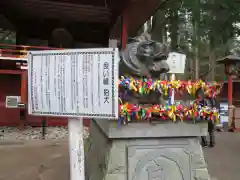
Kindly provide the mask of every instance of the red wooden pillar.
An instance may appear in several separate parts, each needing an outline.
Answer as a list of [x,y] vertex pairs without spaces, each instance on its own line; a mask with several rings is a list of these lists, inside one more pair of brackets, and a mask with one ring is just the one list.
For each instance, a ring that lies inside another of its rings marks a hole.
[[[233,114],[234,109],[233,104],[233,95],[232,97],[233,91],[233,85],[232,76],[231,74],[228,74],[228,123],[229,131],[235,131],[235,124],[233,120],[234,119]],[[229,62],[228,67],[228,72],[230,73],[231,71],[230,67],[231,65]]]
[[123,51],[126,47],[127,42],[128,38],[128,31],[129,19],[129,15],[127,11],[125,10],[122,16],[122,32],[121,37],[122,35],[121,40],[122,49]]

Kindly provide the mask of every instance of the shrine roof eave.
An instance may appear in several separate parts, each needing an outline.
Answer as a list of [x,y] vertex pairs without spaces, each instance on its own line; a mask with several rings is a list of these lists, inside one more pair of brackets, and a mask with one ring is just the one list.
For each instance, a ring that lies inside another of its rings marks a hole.
[[[114,23],[121,14],[126,10],[129,15],[129,32],[132,33],[136,31],[156,10],[165,0],[110,0],[103,1],[101,0],[1,0],[0,5],[1,5],[0,9],[8,18],[12,13],[20,19],[26,19],[30,18],[43,19],[47,18],[63,20],[64,21],[74,21],[79,22],[83,21],[106,23]],[[115,28],[119,28],[118,26]]]
[[51,0],[0,0],[0,12],[6,16],[9,20],[16,21],[29,21],[29,19],[35,19],[36,21],[50,19],[66,23],[78,23],[82,22],[87,23],[85,22],[96,23],[110,23],[111,19],[114,14],[113,13],[120,11],[123,5],[107,7],[102,4],[96,4],[97,0],[89,0],[89,2],[84,2],[87,0],[81,0],[77,1],[71,0],[57,0],[59,1]]
[[217,60],[217,63],[220,64],[229,64],[227,63],[233,64],[240,63],[240,56],[230,55],[227,56]]
[[[40,37],[40,33],[30,26],[36,27],[41,25],[45,29],[39,28],[47,34],[50,34],[51,30],[57,27],[65,26],[66,27],[72,26],[72,24],[78,24],[79,27],[83,22],[83,25],[87,23],[92,24],[95,26],[93,34],[90,33],[91,27],[90,25],[83,29],[89,28],[88,37],[100,38],[100,36],[105,39],[109,36],[105,33],[106,28],[111,29],[110,36],[111,37],[119,38],[121,33],[121,21],[119,17],[126,11],[128,15],[128,30],[131,37],[141,26],[162,4],[169,0],[104,0],[106,1],[100,0],[0,0],[0,14],[6,18],[12,25],[11,29],[17,29],[25,32],[28,34],[31,32],[26,32],[26,28],[29,31],[36,31],[36,37]],[[7,30],[7,23],[3,23],[3,20],[0,20],[0,29],[4,26]],[[78,35],[83,33],[86,31],[78,30]]]
[[[155,14],[155,13],[159,8],[163,7],[165,3],[169,1],[170,0],[147,0],[149,1],[143,0],[134,0],[136,1],[132,1],[125,10],[127,11],[128,21],[128,32],[129,36],[134,36],[139,29],[151,16]],[[113,38],[119,37],[119,35],[121,32],[121,20],[122,19],[118,18],[115,24],[112,29],[110,36]]]

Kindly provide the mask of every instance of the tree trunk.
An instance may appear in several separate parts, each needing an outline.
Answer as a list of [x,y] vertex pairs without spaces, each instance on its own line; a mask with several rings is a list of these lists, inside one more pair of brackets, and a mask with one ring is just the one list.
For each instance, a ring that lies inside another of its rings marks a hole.
[[211,66],[211,78],[210,76],[211,79],[209,80],[214,81],[215,80],[215,76],[216,64],[214,51],[212,51],[209,56],[209,62]]
[[159,42],[165,43],[165,27],[166,23],[165,22],[166,18],[165,17],[165,11],[163,10],[158,10],[156,14],[153,16],[152,29],[151,34],[152,40]]
[[172,7],[170,11],[171,11],[170,18],[170,30],[171,46],[171,51],[178,51],[178,25],[179,21],[178,12],[178,7],[176,6],[174,7]]
[[195,7],[193,9],[193,42],[195,61],[195,79],[198,80],[199,78],[199,39],[200,41],[199,36],[199,31],[200,15],[200,0],[195,0]]

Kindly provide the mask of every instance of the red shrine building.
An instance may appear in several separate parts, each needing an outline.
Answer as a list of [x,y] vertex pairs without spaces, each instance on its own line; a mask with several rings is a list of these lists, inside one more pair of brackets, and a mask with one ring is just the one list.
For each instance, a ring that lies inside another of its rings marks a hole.
[[[16,32],[16,45],[0,44],[0,116],[0,126],[17,126],[21,124],[36,126],[40,125],[44,117],[28,116],[27,109],[22,106],[21,108],[15,107],[18,103],[27,105],[27,59],[26,54],[28,50],[42,50],[62,48],[78,48],[101,47],[108,47],[109,43],[109,39],[116,39],[121,40],[123,49],[126,44],[128,36],[133,36],[141,26],[159,7],[163,7],[167,1],[155,0],[146,1],[146,0],[53,0],[0,0],[0,28],[3,29]],[[65,125],[67,119],[55,118],[47,118],[47,125]],[[59,40],[62,33],[53,33],[64,29],[71,35],[66,39],[71,39],[70,43],[66,44],[64,40]],[[84,124],[87,124],[87,119]]]

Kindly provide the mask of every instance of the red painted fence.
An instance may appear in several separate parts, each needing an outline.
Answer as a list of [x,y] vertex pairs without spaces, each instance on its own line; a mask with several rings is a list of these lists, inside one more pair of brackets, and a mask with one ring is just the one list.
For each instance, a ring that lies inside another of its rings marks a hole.
[[[27,51],[30,49],[32,50],[56,49],[54,48],[30,46],[18,46],[12,45],[0,44],[0,67],[1,65],[0,74],[0,126],[18,126],[20,123],[20,109],[11,109],[5,108],[5,102],[6,96],[21,96],[22,101],[26,102],[27,98],[26,79],[23,75],[23,70],[17,69],[19,63],[19,59],[25,61]],[[44,117],[39,117],[27,115],[25,122],[26,125],[35,126],[41,126],[42,121]],[[50,126],[63,126],[67,124],[67,118],[53,118],[47,118],[47,124]],[[89,120],[85,119],[84,121],[84,125],[87,126],[89,125]]]
[[[5,100],[6,96],[20,96],[26,104],[27,97],[26,84],[26,78],[24,78],[24,75],[20,69],[16,69],[18,63],[12,63],[21,60],[26,61],[26,54],[28,50],[42,50],[57,49],[55,48],[44,47],[38,46],[30,46],[14,45],[0,44],[0,68],[1,66],[0,73],[0,126],[6,125],[7,126],[16,126],[20,124],[20,114],[18,109],[9,109],[5,108]],[[48,125],[53,126],[59,126],[67,124],[67,120],[63,118],[48,118]],[[27,116],[26,119],[26,124],[34,126],[40,126],[43,118],[39,117]],[[233,87],[233,95],[234,93],[233,100],[240,100],[240,94],[237,92],[240,87],[240,81],[234,82]],[[220,98],[227,99],[227,84],[224,84],[222,94],[221,92]],[[236,115],[236,119],[240,119],[240,108],[237,109]],[[89,125],[89,120],[84,120],[84,125]],[[12,68],[7,67],[7,62],[11,62]]]

